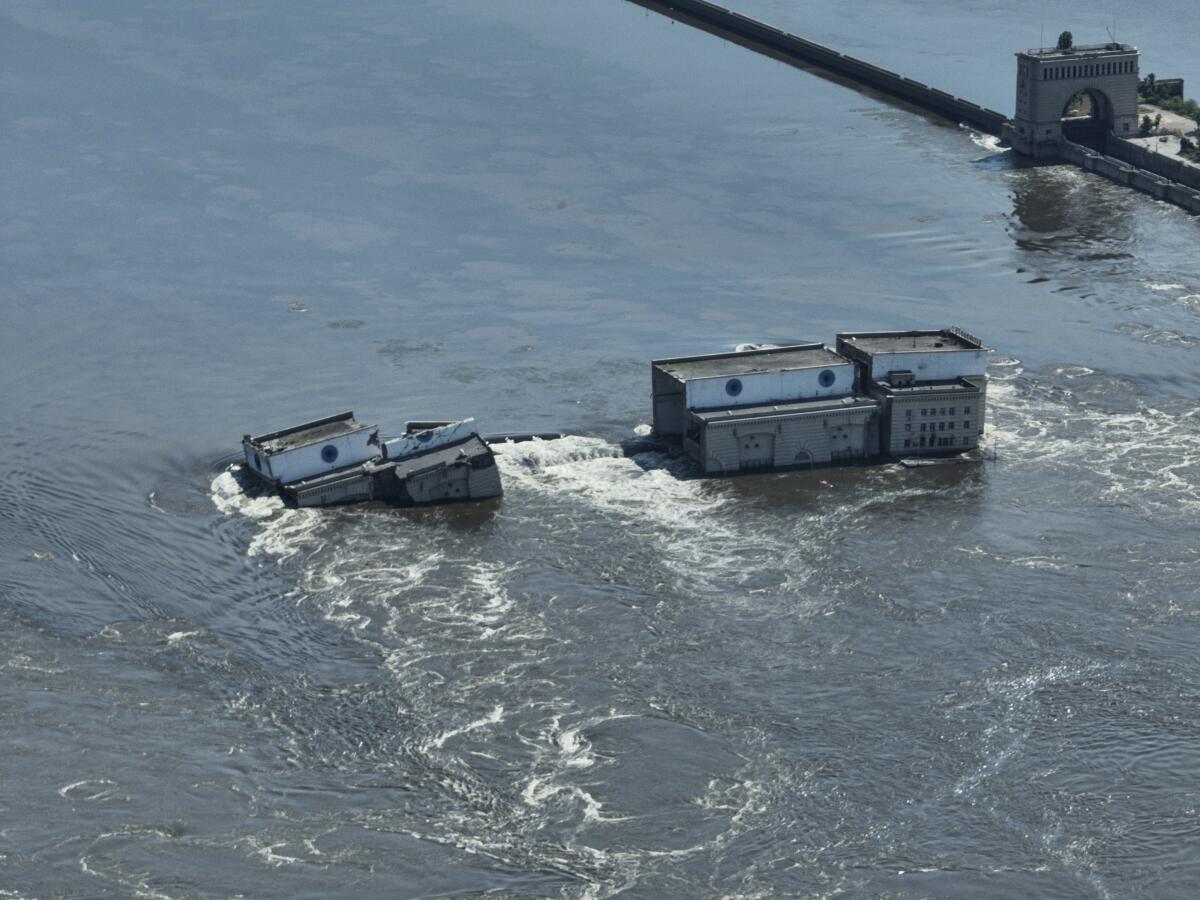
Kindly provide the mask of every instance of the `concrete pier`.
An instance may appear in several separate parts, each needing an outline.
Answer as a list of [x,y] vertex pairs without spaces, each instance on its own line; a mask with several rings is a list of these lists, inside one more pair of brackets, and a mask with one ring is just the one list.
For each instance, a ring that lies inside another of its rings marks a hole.
[[784,61],[803,66],[815,66],[958,123],[964,122],[982,131],[999,136],[1007,118],[1003,114],[906,77],[773,27],[703,0],[629,0],[634,3]]
[[[1030,51],[1019,55],[1017,119],[1013,121],[1001,113],[779,29],[704,0],[628,0],[633,3],[792,65],[822,70],[944,118],[1004,138],[1017,152],[1049,162],[1068,162],[1200,215],[1200,169],[1154,154],[1123,139],[1118,132],[1132,133],[1136,118],[1137,49],[1124,44],[1079,48],[1069,60],[1067,51]],[[1085,89],[1092,93],[1101,133],[1085,135],[1095,147],[1078,145],[1062,126],[1063,114],[1058,111],[1070,96]],[[1034,102],[1043,93],[1048,98],[1045,103]]]

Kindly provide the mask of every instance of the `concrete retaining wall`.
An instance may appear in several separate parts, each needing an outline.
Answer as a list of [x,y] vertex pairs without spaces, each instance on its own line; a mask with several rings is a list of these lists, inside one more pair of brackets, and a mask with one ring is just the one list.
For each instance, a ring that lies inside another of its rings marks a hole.
[[635,3],[668,15],[678,14],[699,24],[717,34],[759,44],[788,59],[820,67],[958,122],[966,122],[983,131],[999,136],[1006,119],[1003,114],[821,45],[796,36],[703,0],[630,0]]
[[1072,163],[1087,171],[1100,175],[1118,183],[1146,193],[1158,199],[1173,203],[1195,214],[1200,215],[1200,191],[1141,168],[1136,165],[1076,144],[1065,142],[1060,145],[1059,156],[1064,161]]
[[1194,189],[1200,190],[1200,168],[1183,163],[1176,159],[1159,154],[1110,134],[1105,145],[1106,154]]

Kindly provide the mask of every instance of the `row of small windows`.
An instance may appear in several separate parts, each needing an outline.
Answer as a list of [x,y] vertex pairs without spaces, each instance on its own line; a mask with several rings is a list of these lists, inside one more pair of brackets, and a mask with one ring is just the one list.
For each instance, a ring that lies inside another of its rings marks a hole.
[[1132,60],[1101,63],[1052,67],[1042,68],[1042,80],[1059,80],[1067,78],[1089,77],[1127,73],[1135,72],[1136,61]]
[[[934,416],[956,416],[958,407],[935,407],[933,408],[923,408],[919,411],[921,417]],[[962,407],[962,411],[963,415],[969,415],[972,408],[968,405]],[[906,410],[906,418],[912,419],[914,411],[911,409]]]
[[923,436],[918,439],[904,439],[904,448],[921,447],[921,448],[930,447],[952,447],[957,446],[968,447],[972,446],[970,437],[964,437],[956,444],[956,437],[929,437],[928,442],[926,437]]
[[[956,421],[942,421],[934,423],[921,423],[920,428],[920,433],[925,433],[928,427],[928,432],[935,432],[954,431],[956,428]],[[962,423],[963,430],[969,430],[971,426],[970,420],[964,420]],[[914,427],[910,424],[905,424],[905,432],[911,432]]]

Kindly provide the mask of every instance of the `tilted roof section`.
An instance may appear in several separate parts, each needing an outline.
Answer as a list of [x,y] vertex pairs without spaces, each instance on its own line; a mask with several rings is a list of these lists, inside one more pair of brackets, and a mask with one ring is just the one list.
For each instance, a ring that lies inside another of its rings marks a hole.
[[358,423],[353,417],[353,411],[340,414],[306,423],[290,428],[254,437],[247,436],[245,440],[256,449],[268,455],[278,453],[375,427]]
[[681,381],[704,378],[744,375],[768,372],[824,367],[849,363],[850,361],[819,343],[697,356],[653,360],[652,365]]

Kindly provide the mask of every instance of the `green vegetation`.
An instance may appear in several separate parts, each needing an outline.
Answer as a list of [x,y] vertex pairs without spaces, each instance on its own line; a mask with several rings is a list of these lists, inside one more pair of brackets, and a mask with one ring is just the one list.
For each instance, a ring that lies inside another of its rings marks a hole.
[[1139,102],[1148,103],[1200,122],[1200,103],[1194,100],[1185,99],[1181,97],[1171,97],[1165,96],[1157,82],[1153,72],[1138,83]]
[[1067,50],[1073,48],[1073,34],[1069,31],[1064,31],[1060,33],[1057,44],[1057,50]]
[[1143,115],[1139,128],[1139,132],[1141,136],[1148,136],[1157,131],[1160,126],[1162,118],[1161,114],[1157,114],[1152,121],[1149,115]]
[[1180,151],[1180,156],[1193,162],[1200,163],[1200,144],[1186,136],[1181,138]]
[[1090,94],[1086,91],[1081,91],[1072,97],[1067,106],[1065,115],[1069,117],[1089,116],[1094,114],[1093,107],[1093,102]]

